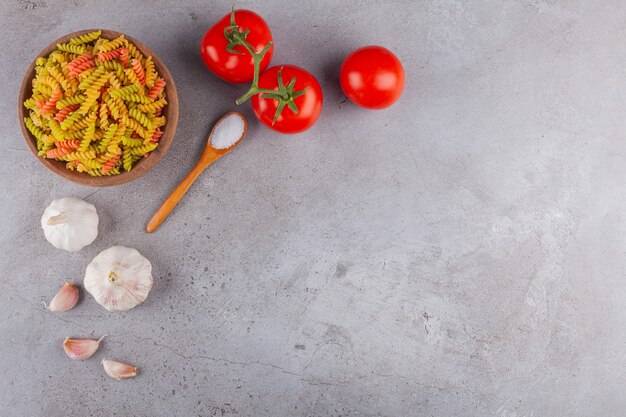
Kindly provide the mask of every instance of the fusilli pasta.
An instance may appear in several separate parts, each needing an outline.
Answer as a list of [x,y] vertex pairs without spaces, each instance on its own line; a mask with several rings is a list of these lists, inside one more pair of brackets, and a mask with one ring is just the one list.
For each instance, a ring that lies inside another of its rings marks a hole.
[[65,161],[67,169],[94,176],[113,175],[133,169],[137,162],[158,147],[166,119],[161,114],[167,103],[164,80],[160,78],[151,55],[146,57],[123,36],[111,40],[103,38],[99,30],[76,37],[63,44],[57,44],[57,49],[48,56],[37,58],[31,96],[23,104],[29,111],[29,116],[24,119],[25,126],[36,140],[38,153],[41,157]]
[[95,31],[82,35],[81,35],[70,40],[69,43],[75,45],[87,44],[92,42],[96,40],[100,37],[101,33],[101,31]]

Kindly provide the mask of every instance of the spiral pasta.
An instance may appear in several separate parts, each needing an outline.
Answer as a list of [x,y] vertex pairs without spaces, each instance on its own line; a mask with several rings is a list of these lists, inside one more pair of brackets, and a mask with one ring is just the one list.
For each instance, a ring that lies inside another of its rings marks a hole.
[[155,66],[152,57],[148,57],[145,61],[145,83],[147,87],[153,87],[157,77]]
[[87,52],[68,63],[66,67],[68,71],[69,77],[72,80],[85,71],[95,66],[95,62],[91,53]]
[[153,86],[149,91],[146,96],[151,100],[155,100],[163,90],[166,84],[165,80],[163,79],[159,79],[157,80],[156,80]]
[[118,154],[116,154],[105,162],[102,167],[102,173],[105,174],[112,170],[120,159],[121,155],[119,152]]
[[101,34],[101,31],[96,31],[81,35],[70,40],[69,43],[73,45],[79,45],[91,43],[99,38]]
[[144,112],[155,113],[164,107],[167,103],[166,99],[161,98],[161,99],[156,100],[153,102],[145,104],[139,104],[136,108],[140,111]]
[[129,115],[139,122],[141,125],[148,129],[152,129],[154,127],[150,119],[147,115],[146,113],[143,113],[135,108],[134,108],[130,110],[129,111]]
[[119,166],[105,172],[104,169],[99,169],[83,171],[90,175],[98,177],[103,176],[117,175],[120,174]]
[[133,84],[128,86],[127,86],[110,92],[110,95],[115,98],[116,98],[120,97],[125,98],[130,94],[136,93],[140,90],[140,86],[137,84]]
[[129,53],[128,48],[122,47],[120,48],[119,49],[120,53],[119,58],[120,63],[125,67],[127,67],[129,64]]
[[151,142],[154,143],[158,143],[163,135],[164,133],[163,131],[158,128],[157,128],[154,133],[151,139]]
[[61,110],[68,106],[79,104],[80,104],[87,98],[83,95],[77,95],[73,97],[69,97],[59,100],[56,105],[57,110]]
[[130,42],[123,36],[113,39],[102,38],[100,30],[81,35],[61,44],[47,57],[37,57],[31,97],[25,100],[24,105],[29,111],[29,116],[24,119],[25,127],[35,138],[39,156],[66,162],[66,169],[94,176],[116,175],[133,169],[137,162],[155,150],[163,133],[162,126],[167,122],[161,112],[167,105],[165,82],[159,75],[151,56],[146,57]]
[[136,46],[127,41],[126,40],[125,45],[125,46],[128,51],[130,57],[137,59],[143,59],[143,55],[142,54],[136,47]]
[[78,164],[81,164],[79,165],[78,165],[78,169],[82,171],[85,170],[90,170],[102,168],[103,164],[95,160],[84,160]]
[[111,97],[110,95],[105,95],[104,100],[110,111],[112,116],[116,119],[126,116],[128,114],[128,110],[122,99],[118,98]]
[[[62,122],[69,114],[70,113],[76,110],[80,107],[80,104],[73,104],[75,105],[70,105],[66,107],[65,107],[57,112],[54,117],[54,120],[58,122]],[[41,125],[40,123],[40,127],[43,123],[44,122],[40,119]]]
[[100,104],[99,113],[99,127],[102,129],[107,129],[109,125],[109,115],[107,107],[105,103],[104,102]]
[[65,44],[57,44],[57,47],[59,51],[68,52],[68,53],[77,54],[81,54],[85,53],[86,49],[85,47],[86,46],[67,43]]
[[102,43],[98,49],[98,52],[108,52],[120,47],[126,44],[126,40],[122,34],[121,36],[113,40],[105,42]]
[[36,106],[39,111],[40,115],[45,116],[50,115],[56,108],[56,103],[62,98],[62,92],[60,88],[56,88],[48,99],[44,100],[40,100],[36,102]]
[[48,72],[51,76],[62,88],[66,95],[70,96],[74,95],[74,93],[70,80],[66,78],[59,66],[51,66],[48,68]]
[[78,140],[65,140],[67,141],[55,142],[55,146],[58,148],[75,149],[80,145],[80,141]]
[[115,135],[117,130],[118,130],[118,125],[116,124],[111,124],[107,129],[98,146],[99,150],[100,153],[104,153],[107,149],[110,143]]
[[88,117],[83,120],[89,120],[89,124],[85,131],[85,132],[80,144],[79,149],[81,151],[87,151],[91,142],[94,140],[95,136],[96,122],[97,118],[95,112],[92,112]]
[[90,73],[90,75],[81,82],[78,87],[81,90],[86,90],[90,87],[102,76],[106,73],[106,68],[102,67],[99,67],[94,71]]
[[133,59],[132,62],[132,67],[133,71],[136,75],[141,84],[144,85],[146,84],[146,77],[141,61],[138,59]]
[[142,139],[126,137],[122,137],[122,144],[123,144],[128,148],[130,148],[139,146],[143,145],[143,141]]
[[130,102],[146,104],[151,102],[151,99],[144,95],[133,93],[134,94],[129,94],[126,96],[126,100]]

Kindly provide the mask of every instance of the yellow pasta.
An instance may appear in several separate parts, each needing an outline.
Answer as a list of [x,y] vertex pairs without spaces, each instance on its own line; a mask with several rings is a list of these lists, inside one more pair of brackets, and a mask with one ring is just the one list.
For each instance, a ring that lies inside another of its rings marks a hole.
[[87,44],[92,42],[96,40],[100,37],[101,33],[101,31],[97,31],[89,33],[74,38],[69,41],[70,44],[76,45]]
[[141,139],[136,139],[128,137],[123,137],[121,141],[123,145],[127,148],[130,148],[139,146],[143,145],[144,141]]
[[164,107],[167,103],[166,99],[160,98],[151,103],[137,105],[136,109],[143,112],[154,113]]
[[98,146],[100,154],[101,153],[105,153],[109,145],[115,136],[118,129],[118,125],[116,124],[111,124],[106,131]]
[[102,52],[109,52],[120,47],[120,46],[125,45],[126,41],[123,35],[109,42],[105,42],[100,46],[99,51]]
[[78,151],[72,152],[68,154],[61,156],[59,159],[67,161],[78,160],[89,160],[94,159],[96,155],[96,151],[93,150],[89,150],[84,152]]
[[80,45],[71,44],[67,43],[68,44],[57,44],[57,47],[59,51],[61,51],[79,55],[84,53],[86,52],[86,48],[84,46]]
[[150,88],[152,88],[157,79],[157,76],[155,66],[152,57],[148,57],[145,62],[145,70],[146,68],[145,74],[146,82],[145,80],[146,85]]

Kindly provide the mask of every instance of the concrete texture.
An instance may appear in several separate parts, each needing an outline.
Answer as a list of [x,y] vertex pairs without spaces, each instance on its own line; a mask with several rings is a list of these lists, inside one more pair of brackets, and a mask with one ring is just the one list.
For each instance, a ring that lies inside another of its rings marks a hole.
[[[148,219],[198,157],[212,122],[229,109],[243,89],[220,82],[202,66],[197,48],[204,31],[229,9],[230,3],[214,1],[98,1],[11,0],[0,4],[3,49],[0,128],[4,160],[0,167],[0,271],[0,416],[492,416],[496,417],[617,416],[626,415],[626,147],[625,143],[626,3],[619,1],[374,1],[318,2],[240,1],[236,7],[252,8],[267,18],[277,41],[274,63],[300,64],[319,77],[325,92],[325,109],[316,127],[298,137],[279,136],[256,123],[248,105],[241,107],[251,122],[248,138],[237,150],[208,169],[154,236],[142,231]],[[137,182],[109,189],[82,188],[51,175],[28,151],[18,130],[14,103],[23,71],[41,48],[64,33],[89,27],[106,27],[127,33],[147,43],[166,62],[176,80],[181,100],[181,118],[177,136],[165,160]],[[51,315],[42,306],[65,280],[81,283],[86,265],[100,251],[116,243],[136,247],[154,263],[155,287],[144,305],[121,315],[106,312],[86,293],[74,311]],[[397,52],[407,71],[407,89],[398,104],[385,111],[365,111],[343,101],[336,76],[341,59],[355,47],[379,43]],[[58,251],[46,242],[37,222],[49,201],[69,194],[95,203],[101,216],[100,237],[77,255]],[[60,346],[64,338],[109,335],[93,360],[70,362]],[[141,368],[137,379],[119,382],[107,378],[98,362],[104,357],[135,363]]]

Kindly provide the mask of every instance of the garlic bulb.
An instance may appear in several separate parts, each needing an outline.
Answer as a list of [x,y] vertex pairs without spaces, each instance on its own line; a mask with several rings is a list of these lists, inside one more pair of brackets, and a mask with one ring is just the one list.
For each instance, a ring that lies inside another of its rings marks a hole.
[[51,244],[57,248],[66,250],[71,252],[75,252],[90,244],[96,239],[98,232],[98,225],[99,219],[95,206],[80,199],[71,197],[65,197],[53,201],[46,209],[41,219],[41,224],[46,238]]
[[109,311],[125,311],[131,309],[146,300],[153,283],[151,272],[152,268],[151,263],[135,249],[121,246],[114,246],[103,251],[93,259],[87,268],[84,281],[85,288],[96,300],[100,304]]

